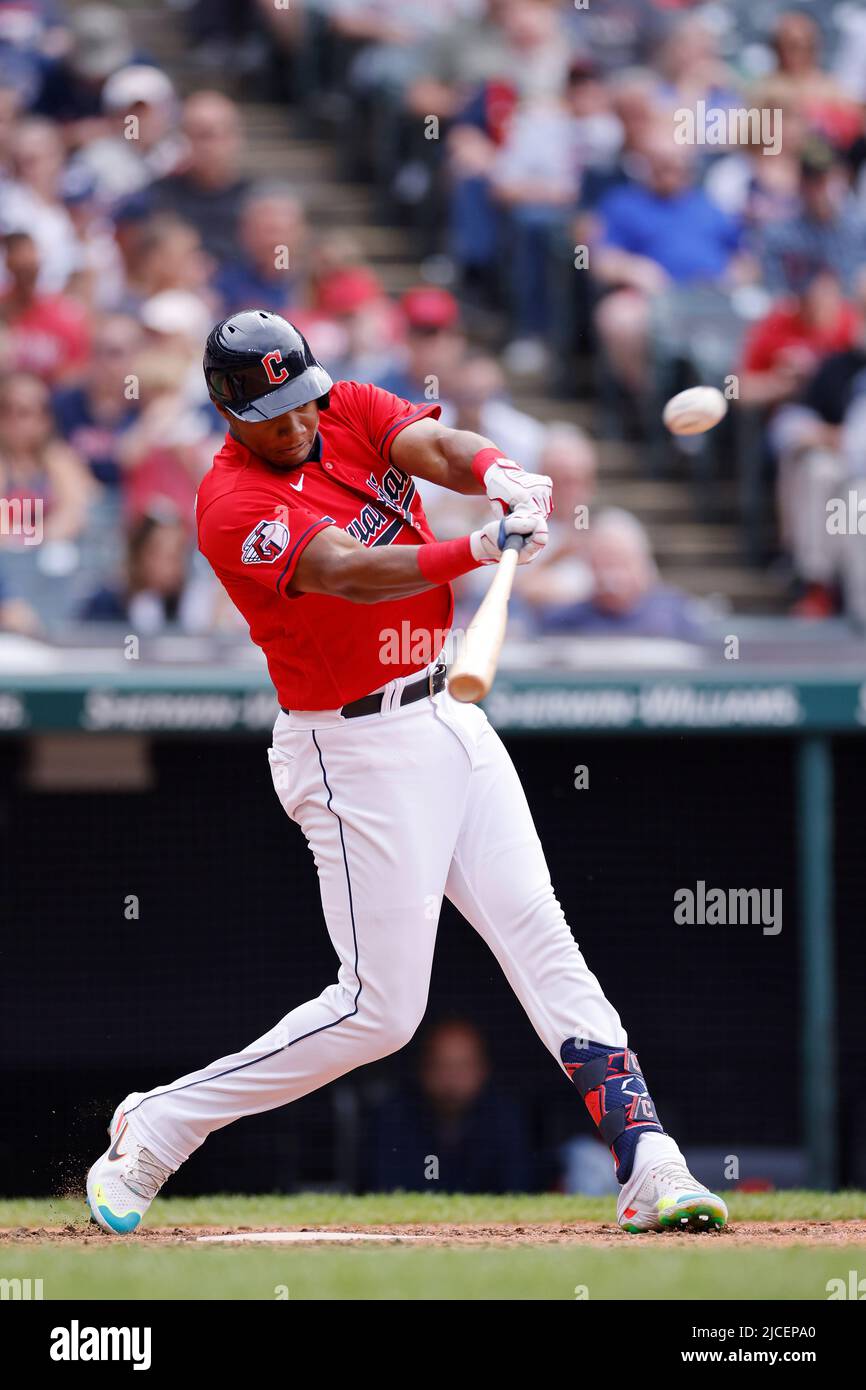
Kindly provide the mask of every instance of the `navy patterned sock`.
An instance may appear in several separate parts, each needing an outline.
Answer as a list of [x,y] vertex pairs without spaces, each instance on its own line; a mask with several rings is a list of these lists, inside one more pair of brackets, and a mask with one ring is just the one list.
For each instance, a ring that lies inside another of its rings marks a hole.
[[641,1135],[649,1132],[666,1133],[658,1119],[635,1053],[628,1047],[614,1050],[584,1038],[570,1038],[563,1043],[560,1056],[565,1069],[579,1091],[603,1139],[611,1150],[615,1161],[617,1181],[624,1184],[631,1175],[637,1143]]

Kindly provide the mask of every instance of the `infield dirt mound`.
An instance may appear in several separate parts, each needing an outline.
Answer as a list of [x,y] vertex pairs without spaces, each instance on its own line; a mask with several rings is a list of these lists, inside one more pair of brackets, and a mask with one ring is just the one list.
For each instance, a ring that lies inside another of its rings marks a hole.
[[[866,1244],[866,1221],[804,1221],[733,1223],[725,1231],[694,1234],[675,1232],[629,1236],[612,1223],[585,1222],[571,1223],[464,1223],[297,1226],[294,1230],[392,1235],[397,1242],[401,1236],[420,1238],[429,1245],[455,1245],[572,1244],[597,1246],[648,1245],[658,1248],[686,1241],[692,1244],[720,1242],[724,1248],[741,1245],[833,1245]],[[284,1226],[193,1226],[144,1229],[130,1237],[109,1236],[91,1224],[67,1224],[63,1226],[21,1227],[0,1230],[0,1245],[46,1243],[50,1244],[109,1245],[125,1242],[164,1245],[194,1243],[201,1236],[253,1235],[260,1231],[286,1231],[288,1244],[292,1233]]]

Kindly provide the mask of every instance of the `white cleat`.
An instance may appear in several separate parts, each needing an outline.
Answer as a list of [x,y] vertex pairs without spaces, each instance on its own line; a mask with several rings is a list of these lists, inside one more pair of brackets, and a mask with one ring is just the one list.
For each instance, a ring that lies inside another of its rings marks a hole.
[[152,1153],[135,1140],[125,1118],[126,1108],[140,1100],[140,1093],[132,1093],[115,1110],[108,1131],[111,1142],[109,1148],[91,1167],[86,1182],[87,1200],[93,1220],[104,1230],[116,1234],[128,1234],[136,1229],[157,1193],[172,1171],[159,1162]]
[[631,1233],[677,1229],[689,1231],[720,1230],[726,1225],[728,1217],[726,1202],[693,1178],[682,1159],[668,1158],[643,1164],[621,1188],[617,1205],[617,1221],[624,1230]]

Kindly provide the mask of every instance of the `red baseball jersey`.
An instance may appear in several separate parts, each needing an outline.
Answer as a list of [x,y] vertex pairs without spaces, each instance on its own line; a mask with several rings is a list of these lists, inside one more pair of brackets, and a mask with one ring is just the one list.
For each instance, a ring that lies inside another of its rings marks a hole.
[[318,438],[311,458],[291,470],[275,470],[229,435],[200,486],[196,504],[199,547],[249,626],[251,638],[264,652],[281,707],[302,710],[338,708],[399,677],[421,670],[436,656],[453,617],[453,596],[450,584],[438,586],[412,597],[361,605],[338,597],[291,592],[289,586],[303,548],[325,527],[335,524],[366,546],[421,545],[434,541],[413,478],[389,460],[394,438],[411,422],[441,413],[438,405],[417,406],[374,386],[344,381],[333,386],[328,409],[320,413]]

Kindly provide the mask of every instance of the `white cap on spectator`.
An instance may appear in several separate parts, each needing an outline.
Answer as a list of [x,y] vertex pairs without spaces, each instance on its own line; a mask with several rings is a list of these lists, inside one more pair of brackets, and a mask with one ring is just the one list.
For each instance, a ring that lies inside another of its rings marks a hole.
[[194,293],[183,290],[165,290],[159,292],[144,302],[140,311],[140,320],[146,328],[157,333],[169,335],[182,334],[197,339],[206,337],[212,325],[212,315],[205,303]]
[[158,68],[143,64],[134,64],[121,69],[110,76],[102,90],[102,104],[107,111],[128,111],[137,104],[157,105],[170,102],[175,96],[173,84],[167,75]]

